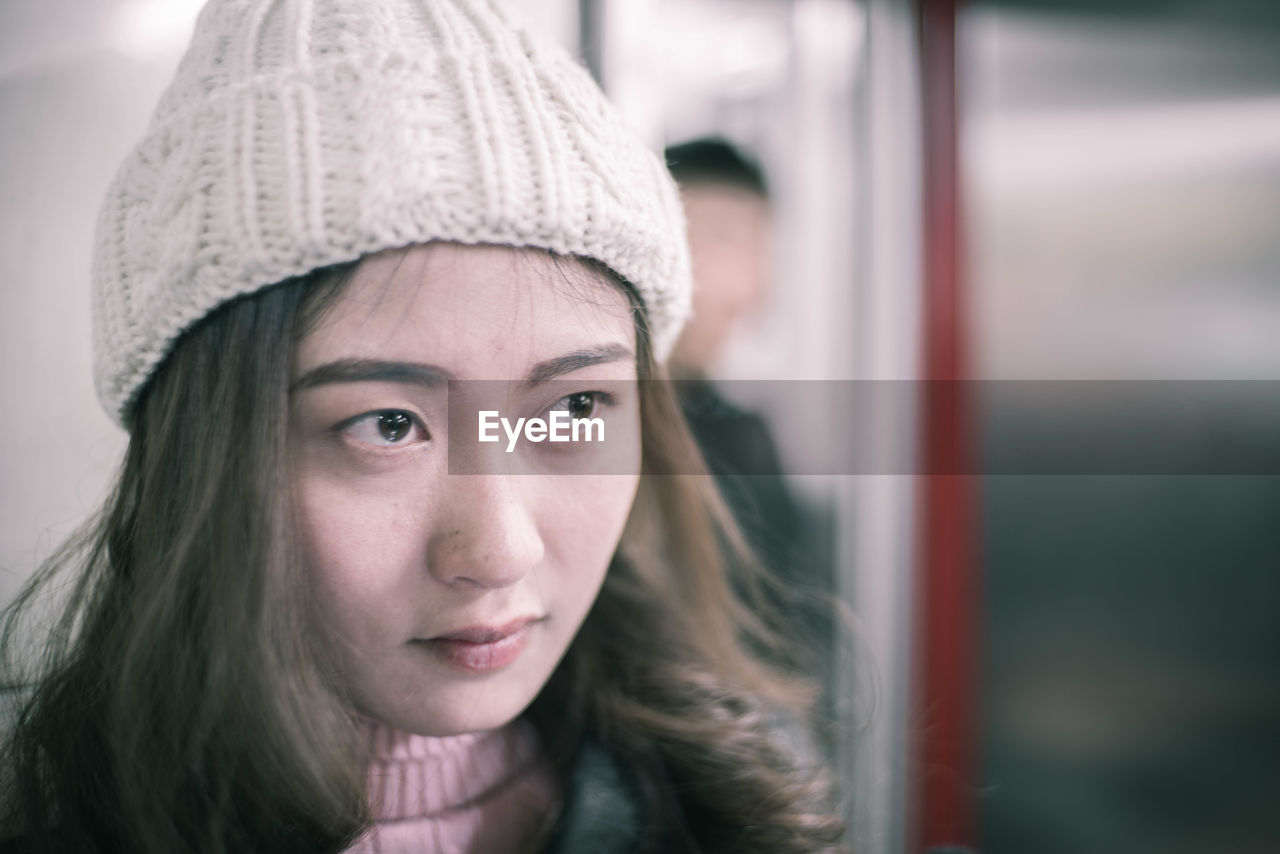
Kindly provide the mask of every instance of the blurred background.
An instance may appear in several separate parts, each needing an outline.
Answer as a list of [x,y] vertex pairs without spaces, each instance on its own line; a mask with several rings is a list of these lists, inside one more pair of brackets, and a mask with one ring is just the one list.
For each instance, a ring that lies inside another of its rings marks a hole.
[[[1280,378],[1280,3],[1245,0],[992,0],[959,4],[917,0],[511,0],[519,13],[582,59],[655,149],[709,136],[729,141],[767,180],[747,222],[759,281],[726,310],[725,332],[691,369],[766,431],[804,547],[798,583],[837,592],[857,616],[830,654],[834,753],[846,785],[854,845],[861,854],[894,854],[948,845],[1001,854],[1127,852],[1262,854],[1280,849],[1280,476],[1214,469],[1223,446],[1273,460],[1280,426],[1236,410],[1193,407],[1196,416],[1123,435],[1104,409],[1055,406],[1051,394],[1017,402],[961,384],[944,396],[920,385],[894,413],[858,409],[884,462],[875,473],[815,475],[805,455],[848,400],[798,407],[786,391],[796,380],[1198,381],[1275,396]],[[88,272],[95,209],[118,162],[140,133],[182,50],[200,4],[195,0],[5,0],[0,6],[0,393],[6,429],[0,448],[0,601],[7,602],[38,564],[99,502],[125,443],[95,402],[90,378]],[[1111,470],[1049,474],[1019,406],[1060,429],[1127,442],[1171,442],[1192,473]],[[742,187],[703,201],[712,242],[731,258],[728,203],[742,198]],[[984,474],[1009,446],[1032,447],[1017,474]]]

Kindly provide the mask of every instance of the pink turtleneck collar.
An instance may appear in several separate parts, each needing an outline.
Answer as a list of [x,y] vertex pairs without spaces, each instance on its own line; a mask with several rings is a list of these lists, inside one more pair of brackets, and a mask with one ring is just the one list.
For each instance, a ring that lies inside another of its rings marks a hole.
[[559,782],[533,725],[520,718],[500,730],[438,738],[409,734],[372,721],[365,724],[372,748],[373,760],[369,773],[369,791],[376,818],[374,825],[344,854],[502,854],[533,851],[552,825],[559,809]]

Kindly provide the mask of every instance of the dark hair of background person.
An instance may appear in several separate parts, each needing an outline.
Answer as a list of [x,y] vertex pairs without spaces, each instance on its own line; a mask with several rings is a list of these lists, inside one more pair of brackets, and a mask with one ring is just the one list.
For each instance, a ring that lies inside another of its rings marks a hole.
[[679,184],[685,185],[697,182],[720,184],[748,190],[766,199],[770,196],[768,184],[763,171],[757,163],[737,147],[720,137],[706,137],[666,147],[664,154],[669,171]]
[[[232,301],[187,332],[139,397],[121,476],[102,513],[41,569],[3,616],[4,685],[20,699],[20,716],[5,745],[0,836],[21,834],[25,852],[339,852],[371,821],[365,778],[368,759],[308,590],[297,548],[288,484],[289,381],[295,345],[341,292],[352,266],[321,271]],[[528,712],[566,776],[586,739],[602,747],[623,767],[641,808],[643,850],[775,854],[837,851],[843,830],[823,763],[794,751],[779,721],[804,716],[809,686],[770,668],[747,650],[769,642],[768,630],[734,595],[724,570],[724,542],[741,542],[704,476],[642,476],[635,505],[598,599],[560,665]],[[697,472],[701,461],[667,383],[652,358],[644,312],[636,310],[644,472]],[[31,668],[20,659],[45,594],[68,596]],[[635,290],[608,274],[639,308]]]

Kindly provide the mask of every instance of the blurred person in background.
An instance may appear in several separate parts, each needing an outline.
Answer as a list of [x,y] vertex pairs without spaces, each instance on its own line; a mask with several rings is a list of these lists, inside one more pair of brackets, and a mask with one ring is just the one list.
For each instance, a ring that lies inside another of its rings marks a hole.
[[670,146],[665,151],[668,167],[679,186],[687,222],[694,281],[691,316],[672,352],[670,371],[677,384],[684,413],[722,493],[751,546],[776,584],[768,599],[780,628],[809,659],[787,662],[815,675],[827,676],[831,637],[826,602],[833,585],[828,531],[814,512],[801,504],[786,483],[781,461],[765,417],[729,401],[712,377],[728,341],[740,324],[761,312],[773,281],[772,214],[768,182],[759,164],[731,142],[719,137],[705,137]]
[[715,365],[737,324],[759,312],[767,297],[772,276],[772,220],[768,184],[759,165],[723,138],[702,138],[666,148],[667,166],[679,185],[688,227],[695,285],[691,322],[684,328],[671,357],[672,377],[684,379],[705,379],[713,372]]

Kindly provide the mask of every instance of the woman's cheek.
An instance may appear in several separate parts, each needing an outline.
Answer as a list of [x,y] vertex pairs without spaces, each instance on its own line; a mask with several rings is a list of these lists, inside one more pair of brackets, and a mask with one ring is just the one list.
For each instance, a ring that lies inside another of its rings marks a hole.
[[355,486],[346,478],[315,473],[302,476],[297,492],[305,566],[310,578],[316,583],[329,615],[344,625],[368,611],[384,609],[388,602],[395,602],[412,574],[410,567],[418,553],[414,503],[408,497],[391,490]]
[[639,480],[638,474],[578,476],[548,479],[554,491],[544,498],[544,505],[553,510],[542,527],[556,544],[556,553],[561,556],[561,563],[578,573],[597,571],[602,576],[615,551],[634,500]]

